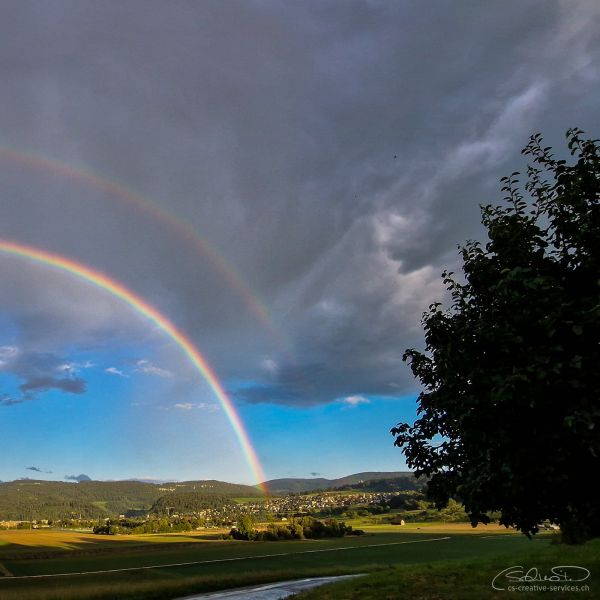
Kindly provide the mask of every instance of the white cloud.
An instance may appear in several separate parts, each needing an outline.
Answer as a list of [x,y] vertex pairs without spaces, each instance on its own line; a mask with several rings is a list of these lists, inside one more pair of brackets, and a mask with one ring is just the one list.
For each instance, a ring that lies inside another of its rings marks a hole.
[[135,371],[138,372],[154,375],[166,378],[173,377],[173,373],[166,369],[157,366],[152,363],[148,360],[144,359],[139,359],[141,360],[136,361],[136,367]]
[[175,408],[188,411],[194,408],[194,404],[188,402],[186,403],[176,403],[174,406]]
[[92,361],[88,360],[82,363],[74,362],[69,361],[62,363],[56,367],[56,370],[60,372],[75,373],[82,369],[88,369],[97,366]]
[[180,403],[176,403],[174,406],[176,409],[188,411],[196,408],[201,410],[205,410],[212,413],[220,410],[220,406],[218,404],[210,403],[200,403],[196,404],[189,402],[184,402]]
[[351,395],[353,396],[348,396],[340,400],[347,405],[351,407],[355,407],[361,404],[370,404],[370,400],[364,396],[358,395]]
[[109,367],[105,369],[105,372],[108,373],[122,377],[129,377],[124,372],[120,370],[115,367]]

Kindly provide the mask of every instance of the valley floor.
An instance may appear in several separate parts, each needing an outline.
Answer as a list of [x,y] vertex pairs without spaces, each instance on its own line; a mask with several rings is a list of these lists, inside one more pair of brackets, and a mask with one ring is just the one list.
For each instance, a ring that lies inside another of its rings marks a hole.
[[236,587],[302,578],[361,573],[385,573],[398,566],[432,564],[440,562],[509,556],[525,552],[535,555],[545,553],[550,546],[550,535],[538,536],[534,541],[496,526],[473,529],[467,524],[427,524],[400,526],[364,525],[366,535],[324,540],[265,542],[222,541],[211,538],[210,533],[131,536],[97,536],[85,533],[58,531],[0,531],[0,597],[4,600],[67,600],[83,599],[106,600],[110,598],[157,600]]

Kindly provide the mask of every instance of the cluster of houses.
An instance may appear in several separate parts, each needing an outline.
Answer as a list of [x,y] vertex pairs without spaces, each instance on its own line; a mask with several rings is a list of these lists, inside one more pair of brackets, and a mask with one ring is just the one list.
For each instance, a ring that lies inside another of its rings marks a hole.
[[48,519],[40,519],[38,520],[29,521],[7,520],[0,520],[0,530],[5,529],[13,529],[18,528],[24,524],[27,524],[27,529],[37,529],[50,528],[50,524]]
[[[241,515],[250,514],[261,520],[267,516],[275,517],[284,520],[293,515],[316,513],[331,510],[362,506],[380,505],[384,504],[392,497],[402,492],[376,493],[365,492],[361,493],[340,493],[330,492],[324,493],[275,497],[215,508],[208,508],[197,511],[195,515],[208,523],[219,524],[233,522]],[[172,514],[171,517],[180,517],[184,515]]]
[[268,499],[263,505],[268,512],[279,513],[306,513],[338,508],[345,508],[359,506],[380,505],[384,504],[392,497],[402,492],[378,493],[371,492],[353,493],[333,493],[324,493],[305,495],[292,495],[279,498]]
[[[384,505],[393,497],[398,495],[402,492],[375,493],[371,492],[352,493],[344,492],[325,492],[310,494],[263,498],[237,504],[226,504],[222,506],[197,510],[193,514],[194,520],[204,526],[222,526],[236,522],[240,516],[249,514],[260,520],[273,518],[285,521],[291,516],[305,514],[326,513],[330,511],[340,510],[364,506]],[[36,529],[49,527],[48,520],[28,521],[0,521],[0,529],[11,529],[28,524],[28,528]],[[179,519],[193,516],[189,514],[178,514],[169,510],[165,516],[170,519]],[[175,486],[165,486],[164,492],[178,491]],[[145,519],[150,519],[152,515],[148,514],[141,517]],[[126,515],[119,515],[119,518],[124,519]]]

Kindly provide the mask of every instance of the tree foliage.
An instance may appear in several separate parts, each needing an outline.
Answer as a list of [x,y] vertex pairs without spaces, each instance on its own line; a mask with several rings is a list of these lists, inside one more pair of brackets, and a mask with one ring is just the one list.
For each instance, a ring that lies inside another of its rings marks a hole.
[[239,519],[236,527],[232,528],[229,535],[234,539],[241,540],[264,541],[273,541],[297,539],[316,539],[338,537],[353,534],[353,528],[340,521],[333,519],[319,520],[309,516],[291,520],[285,523],[272,523],[264,530],[256,530],[254,519],[248,515],[244,515]]
[[109,482],[83,481],[79,483],[27,480],[18,480],[11,482],[0,483],[0,519],[17,520],[49,519],[58,520],[74,518],[94,519],[125,513],[134,508],[149,507],[161,495],[158,486],[149,483],[137,482]]
[[582,130],[572,129],[566,133],[571,160],[557,160],[549,147],[543,147],[541,134],[533,135],[522,153],[532,158],[522,189],[518,171],[501,180],[506,194],[503,206],[482,206],[482,221],[490,240],[484,245],[470,240],[461,249],[464,278],[445,271],[443,277],[451,298],[451,306],[445,310],[439,302],[431,305],[423,317],[426,347],[425,353],[410,348],[403,356],[424,388],[418,398],[417,421],[399,424],[391,431],[417,476],[427,476],[430,497],[442,508],[453,497],[463,502],[473,524],[489,522],[489,511],[499,511],[500,522],[531,535],[543,519],[558,523],[569,541],[579,541],[600,532],[598,487],[590,484],[600,470],[599,402],[600,380],[600,147],[597,140],[584,139]]
[[220,495],[208,494],[201,492],[174,492],[162,496],[155,501],[150,510],[151,513],[160,514],[187,514],[196,513],[208,509],[219,509],[226,506],[231,506],[235,505],[234,501],[229,497]]

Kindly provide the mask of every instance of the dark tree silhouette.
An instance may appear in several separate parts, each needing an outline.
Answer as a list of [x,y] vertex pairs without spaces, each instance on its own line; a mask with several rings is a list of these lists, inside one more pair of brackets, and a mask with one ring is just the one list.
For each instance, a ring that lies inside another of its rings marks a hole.
[[459,279],[447,271],[442,276],[453,301],[446,311],[439,302],[431,305],[423,317],[426,347],[425,354],[409,348],[403,356],[424,388],[418,398],[418,418],[413,424],[400,423],[391,430],[416,475],[427,477],[429,494],[439,508],[455,497],[463,502],[473,524],[489,522],[488,512],[499,511],[501,523],[531,535],[543,519],[560,524],[565,541],[580,542],[600,532],[600,495],[596,480],[600,469],[600,205],[600,148],[597,140],[584,139],[582,130],[572,129],[566,133],[572,160],[557,160],[538,134],[532,137],[522,153],[531,157],[523,192],[519,189],[519,172],[502,179],[506,204],[482,207],[482,222],[488,232],[488,244],[469,241],[461,249],[464,277]]

